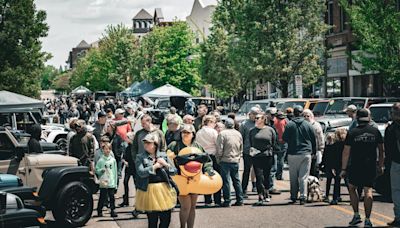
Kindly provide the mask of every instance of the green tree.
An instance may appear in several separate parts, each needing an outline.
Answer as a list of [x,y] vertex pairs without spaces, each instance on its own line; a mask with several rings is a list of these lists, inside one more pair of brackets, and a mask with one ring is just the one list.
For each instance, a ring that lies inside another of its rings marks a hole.
[[156,86],[160,86],[168,83],[177,87],[187,92],[194,94],[198,94],[201,82],[198,69],[200,60],[199,59],[199,48],[193,43],[194,36],[186,22],[175,22],[172,26],[162,27],[155,27],[153,31],[142,39],[141,55],[143,59],[139,61],[141,63],[140,70],[143,79],[147,79]]
[[0,86],[0,90],[7,90],[26,95],[38,97],[40,90],[40,79],[41,73],[44,67],[44,63],[50,56],[41,50],[41,43],[40,38],[47,36],[48,27],[45,22],[46,16],[45,11],[37,10],[33,0],[0,0],[0,75],[1,81]]
[[221,98],[225,98],[230,97],[236,95],[238,91],[246,90],[242,83],[242,79],[246,80],[248,78],[240,78],[240,74],[235,71],[234,67],[231,63],[228,52],[229,46],[229,38],[223,29],[219,27],[213,26],[211,35],[208,38],[201,46],[201,58],[200,71],[202,79],[205,83],[211,85],[214,92]]
[[376,1],[372,0],[365,0],[361,1],[354,1],[350,6],[347,1],[340,1],[350,16],[350,23],[353,33],[357,39],[355,43],[355,47],[362,51],[352,55],[352,58],[364,67],[361,69],[356,69],[363,72],[370,71],[378,72],[384,75],[385,82],[394,83],[400,83],[400,9],[395,5],[399,2],[395,0]]
[[62,73],[56,76],[52,83],[52,88],[53,88],[58,91],[66,92],[70,92],[71,91],[70,82],[72,72],[71,71],[67,71]]
[[229,49],[230,58],[238,73],[250,79],[263,79],[270,82],[282,91],[284,97],[288,96],[288,85],[293,82],[295,75],[302,75],[304,84],[314,83],[318,77],[323,75],[323,70],[321,57],[325,51],[323,40],[324,35],[328,28],[322,19],[325,11],[325,0],[300,0],[286,1],[264,0],[221,0],[214,16],[215,24],[220,24],[231,38]]
[[78,63],[71,76],[71,83],[74,88],[80,85],[86,86],[93,91],[100,90],[120,91],[129,86],[133,81],[137,80],[140,72],[137,70],[138,48],[137,40],[129,28],[122,25],[115,26],[109,26],[99,43],[99,47],[90,49],[83,58],[79,59]]
[[53,66],[46,66],[43,70],[41,74],[41,89],[43,90],[47,90],[51,88],[52,88],[52,84],[54,79],[56,78],[59,73],[59,71]]

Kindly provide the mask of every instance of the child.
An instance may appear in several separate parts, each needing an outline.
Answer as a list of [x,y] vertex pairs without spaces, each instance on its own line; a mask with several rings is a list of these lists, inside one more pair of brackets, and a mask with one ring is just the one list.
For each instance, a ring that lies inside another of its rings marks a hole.
[[325,200],[329,201],[329,195],[332,179],[336,180],[335,181],[334,186],[333,200],[329,203],[336,206],[340,198],[340,183],[341,179],[339,175],[341,170],[342,154],[345,139],[347,134],[347,130],[343,128],[339,128],[333,133],[329,133],[327,136],[327,144],[324,151],[324,155],[323,159],[324,169],[327,177],[326,188],[326,198]]
[[102,209],[104,205],[104,202],[108,196],[110,204],[111,212],[111,217],[117,217],[117,214],[115,212],[115,199],[114,195],[117,188],[117,167],[116,160],[110,155],[111,151],[111,143],[104,143],[102,146],[103,154],[99,160],[96,165],[96,174],[98,175],[100,183],[100,196],[98,204],[97,212],[99,217],[102,217]]

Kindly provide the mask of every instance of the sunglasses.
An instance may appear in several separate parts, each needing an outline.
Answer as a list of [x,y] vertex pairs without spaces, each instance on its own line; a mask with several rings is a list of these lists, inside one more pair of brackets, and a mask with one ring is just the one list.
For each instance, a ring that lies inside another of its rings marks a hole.
[[263,119],[263,118],[264,117],[260,116],[255,118],[256,120]]
[[304,117],[309,118],[311,116],[307,115],[304,115]]
[[191,132],[183,131],[182,134],[193,134]]

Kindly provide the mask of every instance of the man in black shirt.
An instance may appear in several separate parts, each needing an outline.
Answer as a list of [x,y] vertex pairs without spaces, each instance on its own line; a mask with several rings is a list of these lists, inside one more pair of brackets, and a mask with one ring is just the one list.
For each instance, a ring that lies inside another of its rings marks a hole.
[[[358,126],[350,131],[347,136],[345,142],[345,146],[343,151],[342,168],[341,177],[348,176],[349,180],[349,191],[351,203],[354,213],[353,220],[348,224],[352,226],[361,223],[361,219],[358,208],[359,202],[359,197],[356,192],[357,186],[364,186],[365,198],[364,197],[365,217],[365,227],[371,227],[370,214],[371,214],[373,201],[372,192],[373,183],[377,174],[377,166],[376,168],[377,155],[376,150],[379,149],[379,165],[378,170],[379,174],[383,174],[384,158],[383,139],[378,129],[370,125],[370,112],[366,109],[361,109],[357,111],[356,119],[357,117]],[[351,162],[348,165],[349,157]]]
[[386,168],[390,168],[391,187],[392,193],[392,198],[394,205],[394,210],[395,218],[393,222],[388,223],[389,226],[396,227],[400,227],[400,103],[395,103],[392,107],[391,111],[393,123],[389,126],[387,128],[385,132],[385,138],[384,140],[386,157],[388,166]]

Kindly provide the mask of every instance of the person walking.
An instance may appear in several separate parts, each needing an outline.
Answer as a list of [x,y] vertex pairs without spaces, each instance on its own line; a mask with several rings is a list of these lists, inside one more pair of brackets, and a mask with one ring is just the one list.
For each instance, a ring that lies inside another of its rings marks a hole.
[[[190,194],[188,195],[179,195],[178,199],[181,205],[181,208],[179,213],[180,221],[180,228],[193,228],[195,220],[196,212],[196,207],[198,196],[197,194]],[[179,153],[182,149],[188,147],[195,147],[199,149],[203,152],[203,148],[195,142],[196,134],[195,127],[191,124],[183,124],[181,131],[181,138],[179,141],[175,141],[168,145],[168,150],[173,153],[174,160]],[[202,166],[204,170],[208,175],[212,176],[214,172],[211,159]]]
[[233,119],[229,118],[225,122],[226,129],[221,131],[217,139],[217,151],[215,157],[220,166],[221,174],[223,181],[223,195],[224,201],[222,205],[224,207],[231,207],[231,184],[233,181],[233,186],[235,190],[236,196],[236,202],[232,205],[237,206],[243,206],[243,192],[241,186],[239,175],[239,166],[240,158],[242,154],[243,150],[243,140],[240,132],[234,129],[235,123]]
[[[220,173],[220,167],[217,162],[215,155],[217,151],[217,141],[218,133],[215,129],[216,123],[216,119],[213,115],[208,115],[204,117],[203,126],[196,134],[196,143],[200,145],[204,150],[211,158],[213,163],[213,169]],[[219,191],[213,194],[215,206],[221,206],[222,202],[221,201],[221,189]],[[212,202],[211,195],[205,195],[205,206],[211,206]]]
[[[368,109],[361,109],[357,111],[356,116],[358,126],[351,130],[346,137],[345,144],[343,151],[341,178],[348,176],[349,184],[349,191],[351,203],[354,213],[352,220],[348,224],[352,226],[362,222],[359,212],[359,197],[357,194],[356,190],[358,186],[363,186],[365,195],[364,200],[365,216],[366,218],[364,223],[365,227],[373,227],[370,218],[373,202],[372,189],[374,181],[377,175],[377,169],[376,165],[377,157],[377,148],[379,151],[378,164],[378,173],[382,175],[384,164],[384,152],[382,136],[378,129],[369,124],[370,122],[370,114]],[[350,164],[348,163],[349,159],[351,160]]]
[[283,112],[282,111],[278,111],[277,116],[274,121],[274,126],[276,130],[278,137],[278,149],[276,155],[277,153],[277,159],[276,164],[277,162],[276,179],[279,180],[283,180],[283,170],[285,162],[285,158],[287,150],[287,144],[283,139],[283,134],[286,126],[289,121],[285,116]]
[[171,184],[169,175],[173,175],[177,172],[171,160],[168,157],[165,151],[160,151],[159,146],[160,139],[158,139],[158,135],[154,133],[150,133],[145,136],[143,140],[145,152],[138,155],[135,161],[137,174],[137,191],[135,209],[139,211],[143,211],[147,213],[148,221],[148,228],[168,228],[171,220],[171,213],[176,204],[177,193]]
[[344,142],[348,131],[344,128],[339,128],[333,133],[329,133],[327,136],[326,145],[324,149],[323,160],[321,166],[325,173],[327,178],[326,183],[326,188],[325,201],[329,202],[329,197],[331,186],[332,180],[334,180],[333,200],[329,203],[332,205],[337,205],[340,198],[340,191],[341,185],[340,187],[341,177],[340,177],[342,158],[342,153],[344,146]]
[[103,217],[102,209],[107,198],[108,197],[110,205],[111,213],[110,212],[111,217],[117,217],[115,210],[115,199],[114,195],[116,191],[117,187],[117,178],[118,180],[117,171],[117,166],[116,161],[113,156],[110,155],[111,151],[111,144],[107,143],[102,144],[103,153],[104,153],[96,165],[96,173],[99,178],[100,192],[100,196],[98,205],[97,209],[98,217]]
[[264,113],[258,113],[255,118],[255,128],[249,131],[250,146],[250,150],[249,154],[251,157],[256,176],[256,181],[258,197],[258,202],[254,205],[259,206],[264,205],[264,202],[270,202],[269,192],[270,184],[270,174],[273,163],[273,153],[276,148],[277,138],[275,130],[271,127],[265,124],[266,122],[266,117]]
[[97,141],[100,142],[101,138],[104,133],[104,129],[106,122],[107,118],[106,117],[106,113],[102,111],[100,111],[99,113],[98,111],[97,118],[98,116],[97,120],[93,126],[95,129],[93,133],[96,138]]
[[[125,151],[123,155],[123,163],[125,166],[125,171],[123,183],[124,185],[124,189],[123,202],[118,206],[122,207],[129,206],[129,180],[132,178],[136,187],[136,172],[135,161],[132,157],[131,151],[132,143],[129,143],[129,144]],[[129,140],[133,140],[134,134],[133,132],[129,132],[127,135]]]
[[166,144],[167,145],[174,141],[179,141],[180,137],[180,127],[179,120],[175,115],[171,115],[167,117],[167,124],[168,128],[165,134]]
[[200,104],[197,109],[197,114],[198,114],[195,120],[194,121],[194,126],[196,131],[197,131],[202,127],[203,123],[203,118],[207,115],[208,111],[208,109],[207,105],[203,104]]
[[315,133],[317,150],[315,155],[313,155],[312,160],[310,172],[310,175],[318,178],[320,177],[319,170],[319,165],[321,164],[322,160],[322,154],[324,150],[325,144],[325,137],[321,126],[319,122],[315,121],[314,115],[312,111],[309,109],[305,109],[303,112],[303,116],[305,120],[311,123]]
[[394,221],[387,224],[394,227],[400,227],[400,103],[394,103],[391,109],[392,124],[386,128],[385,133],[384,141],[386,158],[386,163],[390,165],[390,170],[391,186],[393,205],[394,203],[394,213],[395,217]]
[[[247,189],[250,175],[253,164],[252,163],[252,159],[250,155],[249,156],[250,146],[250,141],[249,134],[251,129],[255,127],[255,116],[262,111],[260,109],[256,107],[251,107],[250,111],[248,114],[248,119],[247,119],[240,125],[239,130],[242,136],[243,140],[243,152],[244,170],[242,176],[242,189],[244,198],[248,198],[247,193]],[[256,184],[255,183],[253,178],[252,177],[253,188],[254,188]]]
[[302,117],[303,107],[299,106],[295,106],[293,111],[294,117],[286,126],[282,137],[284,141],[288,143],[288,161],[289,165],[290,187],[290,195],[291,203],[295,203],[298,197],[298,193],[300,190],[300,195],[299,199],[301,205],[305,204],[307,193],[307,181],[310,171],[312,155],[316,154],[316,139],[313,127]]

